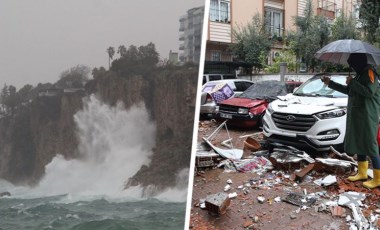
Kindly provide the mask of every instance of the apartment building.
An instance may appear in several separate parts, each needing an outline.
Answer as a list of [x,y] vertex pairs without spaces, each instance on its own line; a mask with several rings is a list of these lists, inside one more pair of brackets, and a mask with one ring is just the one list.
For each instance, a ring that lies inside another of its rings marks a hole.
[[180,33],[179,38],[180,42],[179,51],[180,49],[179,58],[180,62],[184,63],[185,62],[190,62],[199,63],[200,54],[201,50],[201,40],[203,24],[204,10],[204,6],[200,7],[193,8],[188,10],[186,15],[181,16],[179,21],[180,25],[179,31]]
[[[286,31],[295,30],[293,17],[298,16],[303,16],[305,8],[307,4],[307,0],[218,0],[210,0],[210,10],[208,26],[207,42],[205,60],[205,73],[220,72],[224,72],[233,73],[236,68],[240,66],[244,66],[245,63],[240,63],[235,61],[229,49],[229,45],[234,42],[233,40],[232,31],[237,29],[239,26],[243,26],[250,22],[253,16],[257,13],[264,16],[270,20],[266,26],[267,30],[274,36],[279,37],[286,35]],[[333,20],[341,13],[349,14],[354,13],[358,10],[360,0],[312,0],[316,15],[323,15]],[[282,42],[276,42],[272,47],[268,58],[269,64],[277,52],[283,48]]]

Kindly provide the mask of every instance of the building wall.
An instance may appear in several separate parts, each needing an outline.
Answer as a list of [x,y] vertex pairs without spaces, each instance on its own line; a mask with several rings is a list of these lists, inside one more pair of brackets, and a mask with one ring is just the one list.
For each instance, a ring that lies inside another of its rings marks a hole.
[[241,0],[232,0],[231,4],[231,8],[232,16],[231,15],[232,22],[231,24],[233,28],[237,26],[240,26],[245,25],[252,20],[252,18],[256,13],[263,14],[264,4],[264,0],[246,1],[245,0],[243,5]]
[[[307,4],[307,0],[244,0],[230,0],[231,19],[230,23],[218,22],[213,22],[209,21],[208,26],[209,26],[205,60],[211,61],[211,52],[219,49],[221,53],[221,61],[233,60],[230,54],[229,56],[226,47],[233,42],[233,31],[238,29],[239,27],[243,27],[252,20],[252,18],[257,12],[263,16],[266,8],[283,10],[284,29],[285,36],[287,31],[292,31],[296,30],[294,23],[294,17],[299,16],[304,16],[304,11]],[[339,10],[348,15],[353,11],[360,0],[312,0],[314,13],[320,12],[325,15],[328,14],[331,16],[336,17]],[[276,51],[282,50],[282,43],[278,43],[273,45],[270,56],[274,55]],[[272,58],[268,56],[270,64]]]
[[[302,4],[304,0],[296,0],[290,1],[285,0],[284,3],[284,18],[285,22],[284,26],[285,32],[288,31],[295,30],[296,28],[294,25],[294,17],[299,15],[299,8],[297,5]],[[297,3],[298,1],[298,4]]]
[[181,42],[179,48],[180,51],[179,58],[181,62],[192,62],[197,63],[199,62],[201,47],[201,40],[203,24],[204,7],[197,7],[188,10],[186,15],[181,16],[180,21],[179,19],[180,24],[179,33],[180,31],[179,39]]

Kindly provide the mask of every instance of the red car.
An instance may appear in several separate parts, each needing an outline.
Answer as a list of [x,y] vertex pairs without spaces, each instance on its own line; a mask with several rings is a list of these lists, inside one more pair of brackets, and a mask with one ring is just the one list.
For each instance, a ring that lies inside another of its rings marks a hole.
[[288,81],[290,82],[270,81],[261,81],[263,82],[258,82],[253,85],[245,91],[239,96],[232,98],[226,100],[220,103],[219,107],[218,118],[221,119],[229,119],[228,124],[239,127],[243,127],[245,128],[259,126],[261,125],[261,120],[265,113],[267,107],[269,103],[277,98],[277,96],[282,96],[292,92],[297,87],[302,84],[302,82]]

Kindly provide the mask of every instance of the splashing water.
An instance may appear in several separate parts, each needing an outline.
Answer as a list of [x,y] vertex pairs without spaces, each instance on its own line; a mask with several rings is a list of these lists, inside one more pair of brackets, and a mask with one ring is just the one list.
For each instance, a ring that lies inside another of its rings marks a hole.
[[84,108],[75,114],[74,117],[78,130],[80,159],[76,159],[66,160],[62,155],[57,155],[45,168],[45,175],[38,186],[28,191],[28,194],[38,196],[50,196],[64,194],[68,194],[76,196],[103,196],[116,197],[128,195],[129,196],[138,196],[136,190],[123,191],[123,186],[126,180],[134,175],[140,168],[144,164],[148,165],[150,161],[148,157],[152,155],[152,149],[155,144],[155,125],[149,119],[148,113],[142,104],[131,107],[126,111],[122,103],[118,103],[116,107],[111,107],[99,101],[95,96],[92,96],[84,102]]
[[0,218],[1,228],[8,229],[55,229],[59,230],[74,229],[114,229],[117,225],[117,229],[183,229],[186,204],[188,169],[181,171],[177,176],[178,188],[168,189],[153,199],[142,198],[142,188],[136,187],[127,190],[123,189],[125,182],[138,171],[143,164],[149,165],[149,158],[152,154],[152,149],[155,145],[155,126],[149,119],[148,113],[143,105],[137,105],[126,111],[122,104],[112,107],[104,104],[92,96],[84,102],[84,109],[73,116],[77,126],[80,158],[67,160],[59,154],[45,167],[45,176],[35,188],[14,186],[6,181],[0,180],[0,188],[11,193],[10,197],[0,198]]

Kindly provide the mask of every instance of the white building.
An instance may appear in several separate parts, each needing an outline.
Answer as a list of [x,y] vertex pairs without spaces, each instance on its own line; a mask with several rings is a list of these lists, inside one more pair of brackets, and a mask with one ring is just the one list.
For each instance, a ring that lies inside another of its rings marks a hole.
[[179,57],[180,62],[184,63],[185,62],[190,62],[199,63],[201,48],[201,41],[203,24],[204,10],[204,6],[198,7],[188,10],[186,15],[181,16],[179,22],[180,22],[180,26],[179,30],[180,34],[179,36],[180,44],[179,48],[180,52]]

